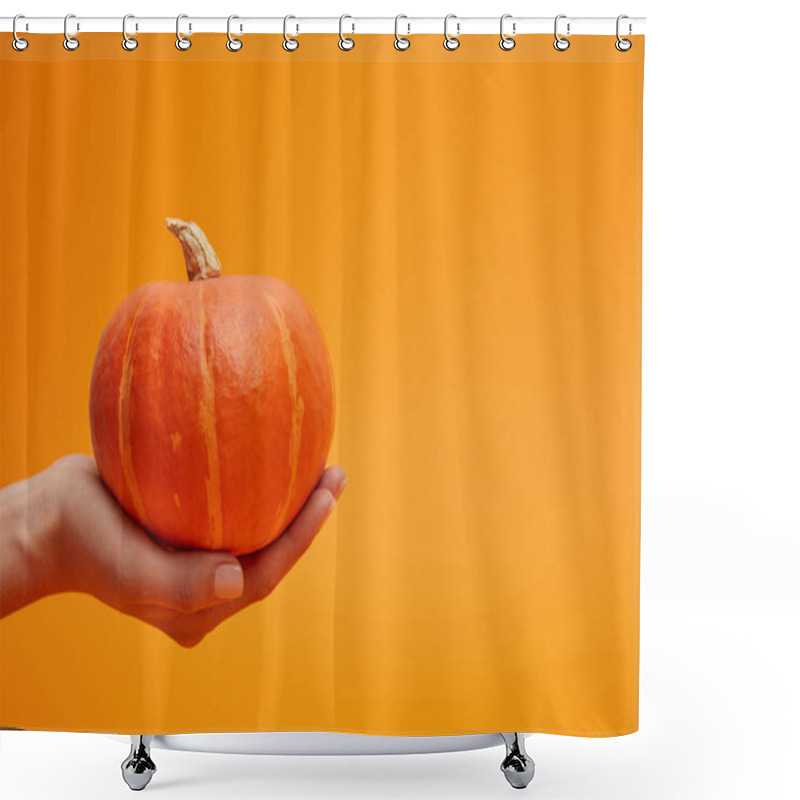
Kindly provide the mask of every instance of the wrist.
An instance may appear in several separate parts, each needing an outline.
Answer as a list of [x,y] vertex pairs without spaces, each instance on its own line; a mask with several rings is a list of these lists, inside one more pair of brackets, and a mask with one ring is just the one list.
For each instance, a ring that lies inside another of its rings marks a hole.
[[64,526],[63,501],[65,495],[61,487],[61,477],[52,466],[31,479],[27,507],[28,523],[25,527],[25,559],[32,584],[39,597],[62,591],[66,591],[60,545]]
[[67,456],[57,460],[38,477],[42,478],[40,506],[42,516],[40,522],[41,538],[40,545],[31,556],[48,594],[79,590],[72,567],[75,562],[70,509],[70,505],[79,491],[75,478],[76,467],[75,456]]
[[2,609],[0,616],[4,616],[52,592],[52,539],[58,523],[57,505],[47,488],[48,480],[45,472],[2,489],[2,503],[0,507],[0,515],[2,519],[2,535],[0,539],[0,550],[2,554],[0,573]]

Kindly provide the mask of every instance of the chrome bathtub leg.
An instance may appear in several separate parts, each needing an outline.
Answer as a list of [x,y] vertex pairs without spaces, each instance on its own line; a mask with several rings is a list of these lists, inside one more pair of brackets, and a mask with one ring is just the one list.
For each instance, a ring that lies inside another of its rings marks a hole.
[[154,737],[150,735],[131,735],[131,749],[129,755],[121,766],[123,778],[126,783],[132,790],[137,791],[144,789],[149,783],[157,768],[150,755],[150,745]]
[[533,761],[528,755],[525,750],[523,733],[501,733],[506,747],[506,756],[500,767],[510,785],[518,790],[526,787],[534,777],[535,765]]

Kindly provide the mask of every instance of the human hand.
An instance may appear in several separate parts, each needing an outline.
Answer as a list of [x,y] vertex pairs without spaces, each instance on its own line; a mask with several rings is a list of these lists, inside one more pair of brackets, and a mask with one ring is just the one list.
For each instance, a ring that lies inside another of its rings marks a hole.
[[154,541],[121,507],[103,484],[92,457],[73,454],[57,461],[46,471],[29,480],[37,482],[37,492],[27,491],[28,502],[48,503],[51,533],[35,537],[37,551],[29,558],[31,579],[38,583],[31,597],[66,591],[88,592],[115,609],[156,626],[184,647],[193,647],[221,622],[251,604],[267,597],[310,545],[332,511],[347,481],[341,467],[328,467],[300,512],[279,538],[258,552],[237,558],[224,551],[169,551]]

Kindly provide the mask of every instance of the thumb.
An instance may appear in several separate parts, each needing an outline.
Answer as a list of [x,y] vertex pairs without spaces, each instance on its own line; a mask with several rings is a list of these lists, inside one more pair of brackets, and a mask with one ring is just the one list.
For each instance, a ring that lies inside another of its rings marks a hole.
[[120,565],[121,590],[125,598],[136,604],[142,603],[158,605],[173,610],[190,613],[240,597],[244,587],[244,578],[241,563],[228,552],[210,552],[199,550],[169,552],[156,543],[144,531],[125,547],[125,556]]

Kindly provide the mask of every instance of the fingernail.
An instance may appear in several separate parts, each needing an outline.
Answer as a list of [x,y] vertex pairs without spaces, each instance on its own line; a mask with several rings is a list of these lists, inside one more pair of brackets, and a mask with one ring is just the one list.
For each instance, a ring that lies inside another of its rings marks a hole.
[[337,487],[334,495],[337,500],[341,495],[344,489],[347,484],[347,477],[343,474],[341,479]]
[[215,570],[214,577],[214,588],[215,596],[219,599],[234,599],[240,597],[243,591],[243,572],[240,564],[220,564]]

